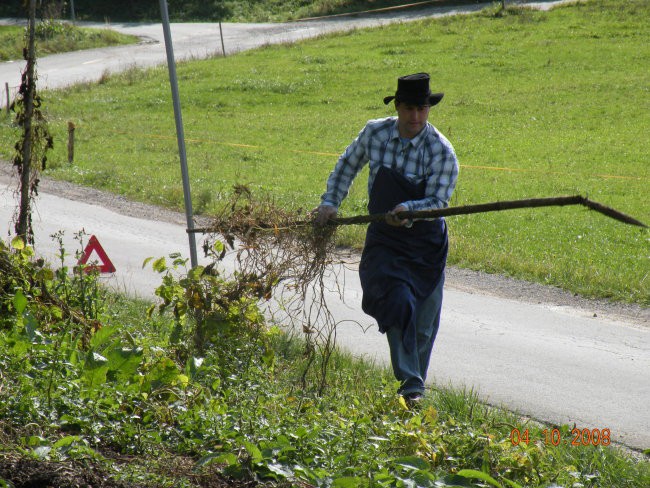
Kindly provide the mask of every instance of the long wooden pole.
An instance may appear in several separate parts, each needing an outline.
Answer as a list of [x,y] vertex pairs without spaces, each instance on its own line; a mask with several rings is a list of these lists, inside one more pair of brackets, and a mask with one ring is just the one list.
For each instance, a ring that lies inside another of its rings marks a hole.
[[[401,219],[430,219],[449,216],[471,214],[525,208],[534,208],[554,206],[582,205],[622,222],[632,225],[647,227],[645,224],[634,218],[614,209],[588,199],[580,195],[570,196],[505,201],[452,207],[422,211],[406,212],[401,212],[396,215]],[[346,225],[376,222],[385,220],[386,214],[373,214],[344,218],[337,218],[329,220],[328,225]]]
[[[397,213],[397,217],[401,219],[431,219],[450,216],[472,214],[515,209],[548,207],[553,206],[582,205],[626,224],[648,228],[644,223],[628,215],[577,194],[576,196],[569,196],[502,201],[480,204],[459,206],[422,211],[404,212]],[[387,214],[377,214],[363,215],[330,219],[326,224],[336,226],[362,224],[384,221]],[[187,229],[187,233],[206,233],[214,231],[209,228]],[[312,221],[296,221],[285,225],[290,226],[311,225]],[[258,226],[264,227],[263,223]]]

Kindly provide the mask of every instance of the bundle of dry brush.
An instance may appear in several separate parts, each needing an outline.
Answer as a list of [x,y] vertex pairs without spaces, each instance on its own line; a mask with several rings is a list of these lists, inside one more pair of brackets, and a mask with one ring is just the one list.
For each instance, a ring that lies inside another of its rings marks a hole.
[[302,211],[288,212],[268,198],[256,199],[247,187],[239,185],[234,188],[232,200],[227,208],[211,222],[210,226],[200,231],[209,235],[203,248],[207,253],[214,245],[215,240],[223,242],[225,247],[218,257],[223,260],[229,249],[234,253],[236,266],[235,277],[251,285],[258,290],[258,298],[273,302],[272,315],[277,322],[291,325],[290,330],[301,330],[304,334],[306,345],[307,365],[302,375],[303,383],[313,366],[318,371],[319,391],[324,387],[326,367],[335,344],[336,322],[326,304],[325,293],[334,286],[339,293],[336,266],[339,262],[334,251],[334,226],[321,227],[313,225]]

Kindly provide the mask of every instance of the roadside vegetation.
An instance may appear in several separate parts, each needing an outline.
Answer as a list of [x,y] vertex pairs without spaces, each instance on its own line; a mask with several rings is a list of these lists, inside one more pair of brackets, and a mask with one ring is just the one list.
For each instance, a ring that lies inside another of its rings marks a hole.
[[[81,28],[69,23],[50,20],[46,20],[37,23],[36,30],[36,39],[39,56],[77,50],[133,43],[138,41],[137,37],[121,34],[108,28],[102,29]],[[24,43],[25,28],[18,26],[6,26],[0,25],[0,61],[18,60],[22,58]]]
[[[178,255],[153,259],[146,264],[161,274],[158,303],[153,305],[106,293],[88,267],[48,269],[19,238],[8,244],[0,243],[0,486],[100,486],[106,488],[151,487],[295,486],[306,487],[496,487],[577,486],[646,487],[650,482],[650,464],[615,448],[607,430],[572,433],[573,426],[545,426],[480,403],[473,391],[455,391],[437,387],[428,393],[422,409],[410,410],[395,397],[396,384],[387,371],[338,353],[331,359],[323,395],[316,394],[320,376],[312,374],[301,340],[263,322],[253,281],[229,281],[207,267],[185,272],[187,261]],[[85,235],[76,235],[82,250]],[[61,264],[67,251],[61,246]]]
[[[453,141],[461,163],[461,174],[452,205],[526,198],[581,194],[650,223],[650,207],[647,192],[650,170],[646,162],[650,141],[644,132],[650,123],[646,97],[648,77],[650,3],[643,1],[594,0],[541,12],[515,7],[501,9],[498,5],[475,14],[360,30],[282,46],[271,46],[229,57],[182,63],[179,72],[194,208],[200,214],[216,213],[230,198],[234,184],[244,184],[286,208],[309,210],[318,204],[327,177],[339,154],[368,119],[393,115],[393,108],[383,106],[382,97],[394,93],[397,76],[426,69],[432,73],[432,89],[446,92],[444,101],[432,110],[430,120]],[[183,198],[166,68],[135,70],[43,95],[55,143],[47,175],[115,192],[134,199],[180,210]],[[650,305],[649,257],[650,238],[647,230],[626,226],[585,209],[568,207],[514,211],[450,218],[450,264],[551,284],[583,295]],[[342,216],[366,213],[365,173],[359,177],[341,211]],[[8,159],[17,134],[6,117],[0,128],[0,154]],[[349,227],[340,233],[340,244],[361,247],[364,229]],[[68,120],[76,125],[75,163],[68,165],[66,147]]]
[[[478,0],[437,0],[427,1],[417,0],[413,1],[395,0],[243,0],[167,0],[171,21],[181,22],[202,21],[255,22],[283,21],[315,16],[331,15],[380,9],[395,6],[410,5],[414,8],[449,5],[476,4]],[[141,0],[137,2],[130,0],[75,0],[75,16],[78,20],[107,21],[128,21],[132,22],[147,21],[160,21],[159,0]],[[0,16],[20,16],[22,0],[5,0],[0,7]],[[71,13],[69,2],[54,1],[50,4],[56,6],[52,10],[58,18],[69,18]]]

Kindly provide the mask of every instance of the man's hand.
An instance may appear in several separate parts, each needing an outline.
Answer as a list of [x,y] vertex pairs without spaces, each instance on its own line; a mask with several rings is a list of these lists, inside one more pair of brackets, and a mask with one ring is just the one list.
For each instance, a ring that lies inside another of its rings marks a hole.
[[314,220],[314,224],[321,226],[325,226],[328,220],[335,218],[337,214],[337,210],[333,207],[328,205],[320,205],[320,206],[312,210],[311,214]]
[[402,226],[409,227],[412,225],[412,221],[409,219],[401,219],[397,217],[397,213],[408,211],[408,208],[400,204],[388,213],[386,215],[386,221],[389,225],[396,226]]

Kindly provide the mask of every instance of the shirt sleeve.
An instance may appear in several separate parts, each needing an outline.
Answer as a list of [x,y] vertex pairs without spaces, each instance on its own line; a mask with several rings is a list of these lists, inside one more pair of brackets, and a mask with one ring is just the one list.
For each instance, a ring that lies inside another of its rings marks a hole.
[[448,207],[452,195],[455,188],[459,171],[459,164],[454,150],[452,146],[446,138],[438,133],[439,138],[435,145],[441,145],[431,152],[430,159],[428,163],[432,169],[431,174],[426,178],[425,197],[420,200],[414,200],[402,203],[410,211],[420,211]]
[[351,144],[347,147],[343,154],[339,157],[338,161],[328,178],[326,191],[321,197],[321,205],[326,205],[331,206],[337,209],[343,200],[347,195],[354,179],[364,166],[369,161],[368,152],[368,126],[366,125]]

